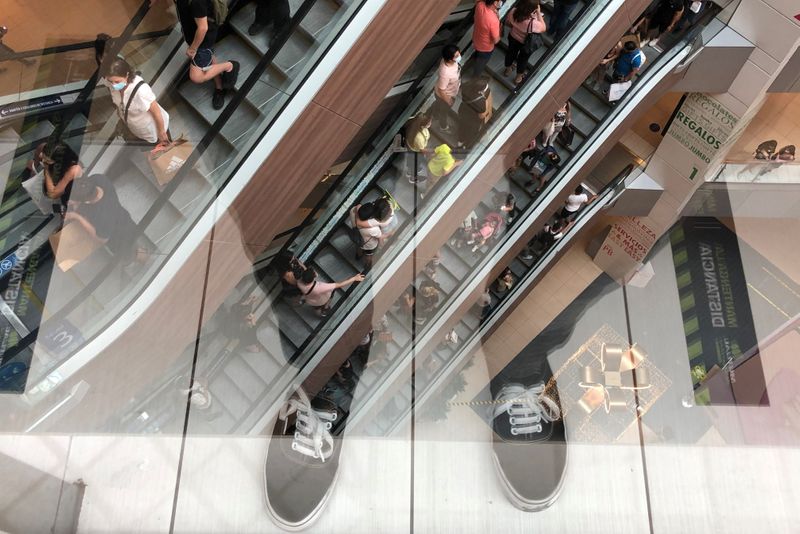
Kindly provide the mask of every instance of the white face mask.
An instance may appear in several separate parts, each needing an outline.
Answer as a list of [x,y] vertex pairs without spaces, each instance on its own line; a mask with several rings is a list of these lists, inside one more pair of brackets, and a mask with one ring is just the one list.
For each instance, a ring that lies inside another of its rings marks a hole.
[[462,56],[459,55],[454,58],[454,61],[458,64],[460,64],[462,60]]

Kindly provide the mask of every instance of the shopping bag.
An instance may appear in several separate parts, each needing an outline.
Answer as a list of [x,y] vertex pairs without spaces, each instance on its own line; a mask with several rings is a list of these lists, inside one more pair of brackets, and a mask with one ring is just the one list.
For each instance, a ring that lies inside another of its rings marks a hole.
[[21,184],[30,197],[32,201],[37,207],[43,215],[50,215],[54,214],[53,207],[56,203],[60,204],[60,200],[48,198],[44,191],[44,171],[41,171]]
[[49,239],[55,258],[56,263],[62,271],[66,272],[89,256],[98,249],[104,246],[102,242],[87,232],[80,223],[69,223],[64,225],[62,229],[50,235]]
[[149,153],[148,161],[159,185],[163,186],[171,181],[191,154],[194,148],[182,135],[179,138],[168,144],[160,144]]
[[565,124],[561,130],[558,135],[558,139],[566,146],[570,146],[574,139],[574,130],[571,124]]
[[609,102],[614,102],[620,99],[631,86],[633,81],[624,81],[626,82],[612,83],[609,89],[608,98]]

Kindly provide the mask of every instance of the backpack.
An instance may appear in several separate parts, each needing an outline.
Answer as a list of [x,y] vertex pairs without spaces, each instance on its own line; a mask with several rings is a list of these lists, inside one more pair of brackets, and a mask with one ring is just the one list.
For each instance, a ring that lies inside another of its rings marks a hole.
[[[211,5],[214,13],[213,17],[209,17],[212,21],[216,23],[218,26],[224,24],[228,16],[228,0],[207,0]],[[196,0],[190,0],[190,2]],[[199,0],[204,1],[206,0]]]

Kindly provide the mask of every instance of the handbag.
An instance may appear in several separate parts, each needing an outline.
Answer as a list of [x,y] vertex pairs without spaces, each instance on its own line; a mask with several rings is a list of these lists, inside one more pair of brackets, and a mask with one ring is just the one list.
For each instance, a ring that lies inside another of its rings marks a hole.
[[542,38],[540,34],[532,32],[533,20],[531,20],[528,27],[528,31],[526,34],[522,49],[526,55],[531,55],[540,47],[544,44]]
[[181,135],[178,139],[167,144],[158,144],[149,154],[148,161],[159,185],[163,186],[170,182],[186,161],[195,148]]
[[566,146],[570,146],[574,139],[574,129],[570,123],[566,123],[562,128],[558,135],[559,141]]
[[608,94],[608,102],[614,102],[620,99],[631,86],[633,81],[629,81],[613,83],[610,86]]
[[116,134],[117,136],[122,138],[127,142],[135,142],[140,140],[137,136],[132,133],[127,124],[130,105],[140,87],[145,83],[144,80],[138,82],[132,91],[123,113],[122,121],[117,125]]
[[60,205],[60,201],[49,198],[44,192],[44,169],[30,178],[20,183],[30,197],[32,201],[37,207],[42,214],[48,216],[53,214],[53,205]]

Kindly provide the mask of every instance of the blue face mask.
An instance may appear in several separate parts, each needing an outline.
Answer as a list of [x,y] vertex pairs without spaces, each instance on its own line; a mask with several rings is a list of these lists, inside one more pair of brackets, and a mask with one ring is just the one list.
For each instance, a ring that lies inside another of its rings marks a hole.
[[111,85],[112,89],[117,91],[121,91],[127,86],[126,82],[119,82]]

